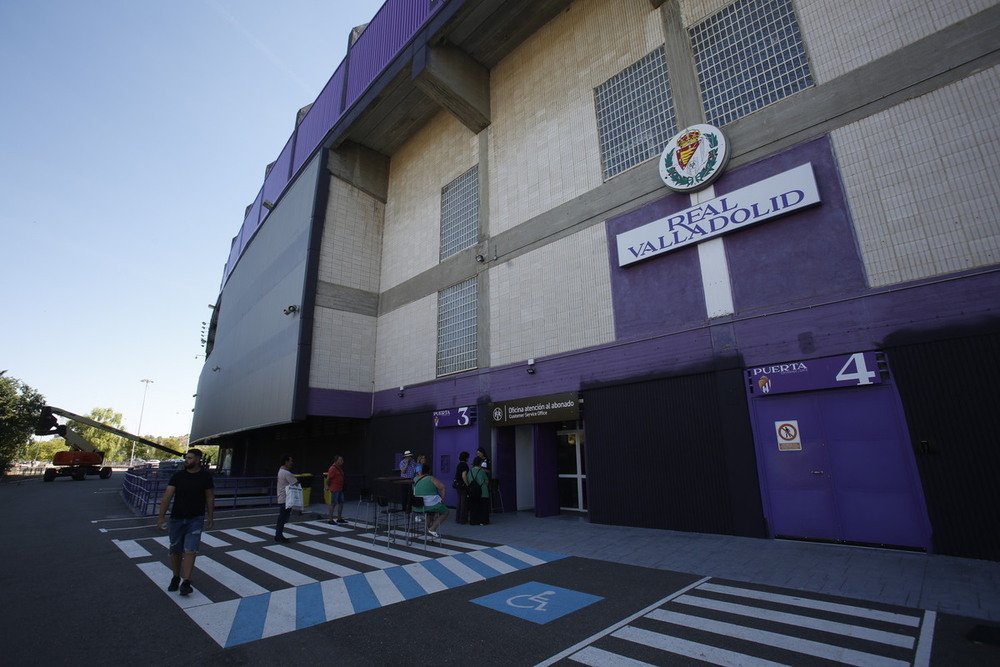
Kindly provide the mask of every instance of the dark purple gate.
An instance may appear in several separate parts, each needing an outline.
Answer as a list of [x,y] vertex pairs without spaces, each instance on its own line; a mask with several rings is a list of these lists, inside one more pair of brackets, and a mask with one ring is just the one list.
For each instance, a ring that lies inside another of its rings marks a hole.
[[823,540],[931,550],[930,527],[912,450],[894,386],[888,383],[866,383],[851,387],[777,394],[755,393],[750,400],[766,516],[773,536]]

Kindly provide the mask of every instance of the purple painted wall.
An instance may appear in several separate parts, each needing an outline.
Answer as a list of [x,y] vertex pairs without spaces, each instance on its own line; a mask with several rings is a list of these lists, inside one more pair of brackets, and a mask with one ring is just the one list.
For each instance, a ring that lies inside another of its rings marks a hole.
[[[975,324],[975,318],[970,319],[969,304],[991,304],[1000,290],[1000,272],[984,272],[875,290],[861,290],[852,297],[807,304],[800,310],[767,312],[744,318],[727,320],[722,326],[731,326],[743,367],[881,348],[886,338],[901,331],[915,332]],[[643,339],[585,349],[536,359],[536,374],[527,375],[524,364],[497,367],[406,387],[402,398],[397,388],[376,392],[375,396],[357,395],[349,401],[367,416],[436,410],[456,405],[480,405],[493,401],[543,395],[647,378],[712,370],[714,363],[712,327],[705,322],[701,328],[673,333],[665,323],[660,331]],[[331,396],[352,393],[311,389],[310,414],[333,416],[363,416],[336,412],[337,399],[319,399],[319,394]]]
[[733,288],[734,303],[738,314],[758,311],[763,308],[782,307],[859,292],[865,288],[865,275],[840,178],[828,137],[822,137],[775,156],[752,164],[724,176],[716,182],[716,194],[720,195],[807,162],[812,164],[821,198],[819,205],[726,236],[726,248]]
[[459,460],[459,454],[463,451],[470,452],[469,464],[471,465],[477,446],[478,425],[474,424],[466,427],[434,428],[433,465],[433,473],[446,487],[445,503],[450,506],[455,507],[458,503],[457,491],[451,487]]
[[535,516],[539,517],[554,516],[560,514],[558,487],[558,447],[557,424],[533,424],[533,432]]
[[372,399],[371,395],[367,393],[314,388],[309,388],[307,407],[308,414],[314,416],[335,416],[353,418],[367,418],[371,416]]
[[[864,274],[832,151],[827,136],[722,175],[714,184],[717,197],[806,163],[812,163],[821,197],[819,205],[730,233],[724,237],[737,316],[770,307],[806,303],[825,297],[856,292],[864,287]],[[614,251],[609,254],[617,338],[626,339],[662,332],[666,328],[676,330],[705,325],[707,317],[697,248],[692,246],[620,268]],[[608,248],[614,249],[617,235],[692,206],[688,195],[670,194],[661,199],[607,221]]]

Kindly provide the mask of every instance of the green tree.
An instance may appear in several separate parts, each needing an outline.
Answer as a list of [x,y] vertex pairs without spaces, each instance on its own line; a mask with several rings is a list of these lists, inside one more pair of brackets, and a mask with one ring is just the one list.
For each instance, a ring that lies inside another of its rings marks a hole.
[[15,378],[6,376],[4,370],[0,375],[0,471],[5,471],[10,463],[18,458],[24,457],[27,446],[31,441],[35,425],[45,404],[45,398],[34,389]]
[[[171,449],[183,453],[188,449],[187,444],[187,438],[175,436],[166,437],[162,436],[149,436],[146,438]],[[176,455],[149,447],[147,449],[148,458],[154,458],[158,460],[166,460],[178,457]]]
[[[131,452],[131,441],[125,438],[91,426],[70,420],[69,426],[98,450],[104,452],[106,461],[119,461],[128,459]],[[93,420],[121,430],[123,419],[122,414],[116,412],[111,408],[95,408],[86,416]],[[145,447],[140,444],[136,447]]]
[[65,440],[60,437],[54,437],[47,440],[37,440],[28,447],[32,457],[43,463],[51,462],[55,454],[60,451],[64,451],[69,448]]

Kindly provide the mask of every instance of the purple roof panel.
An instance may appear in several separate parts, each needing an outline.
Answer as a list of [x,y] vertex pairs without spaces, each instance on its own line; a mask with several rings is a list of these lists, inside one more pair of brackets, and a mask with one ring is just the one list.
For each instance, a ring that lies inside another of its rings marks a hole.
[[328,132],[339,118],[342,110],[341,106],[346,67],[346,60],[338,67],[297,128],[294,155],[291,166],[290,176],[299,170],[314,150],[323,140]]
[[[387,0],[352,48],[349,60],[349,71],[347,97],[347,107],[357,100],[380,73],[392,60],[434,12],[427,0]],[[435,3],[435,10],[445,3]]]
[[296,136],[294,132],[286,143],[281,153],[266,176],[262,190],[262,201],[276,202],[278,198],[290,180],[292,159]]

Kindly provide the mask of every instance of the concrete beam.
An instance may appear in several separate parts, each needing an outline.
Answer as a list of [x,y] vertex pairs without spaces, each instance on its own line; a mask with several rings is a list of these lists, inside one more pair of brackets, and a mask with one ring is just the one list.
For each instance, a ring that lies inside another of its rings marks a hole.
[[673,99],[678,129],[694,124],[705,122],[705,114],[702,106],[700,87],[696,71],[696,67],[690,43],[690,37],[683,23],[679,0],[661,3],[660,11],[664,33],[665,56]]
[[412,78],[417,87],[425,94],[452,114],[476,135],[490,125],[490,106],[489,71],[462,51],[451,46],[426,46],[415,53],[412,68]]
[[330,150],[326,167],[332,175],[367,193],[382,202],[386,202],[387,198],[389,167],[389,159],[382,154],[357,144],[346,142],[334,150]]

